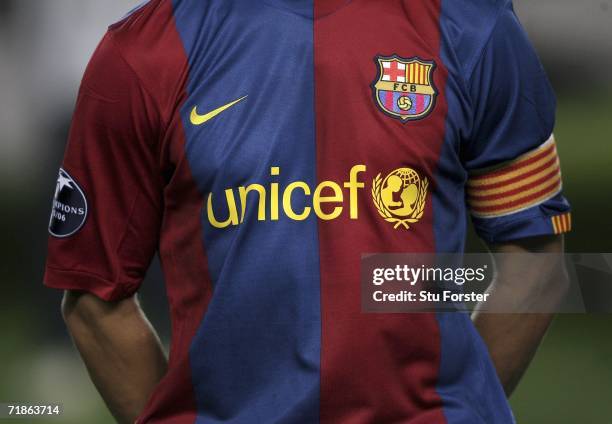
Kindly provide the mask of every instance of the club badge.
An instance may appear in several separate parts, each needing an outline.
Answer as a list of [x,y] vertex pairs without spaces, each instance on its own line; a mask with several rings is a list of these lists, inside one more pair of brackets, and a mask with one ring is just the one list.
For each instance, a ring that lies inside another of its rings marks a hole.
[[374,100],[380,110],[389,116],[405,122],[422,119],[429,115],[435,106],[436,97],[438,93],[433,82],[433,76],[436,66],[434,61],[426,61],[416,57],[407,59],[395,55],[391,56],[377,56],[375,60],[378,70],[378,74],[372,85]]

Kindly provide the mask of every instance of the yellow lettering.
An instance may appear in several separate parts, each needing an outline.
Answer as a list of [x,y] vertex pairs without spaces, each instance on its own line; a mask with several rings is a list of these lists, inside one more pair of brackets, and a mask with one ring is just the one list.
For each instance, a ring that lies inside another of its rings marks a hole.
[[[349,216],[352,221],[358,219],[359,213],[359,190],[365,188],[365,183],[359,180],[359,174],[366,172],[366,165],[355,165],[350,169],[348,181],[341,183],[333,181],[322,181],[315,189],[309,206],[303,206],[302,211],[295,212],[292,203],[292,196],[296,190],[302,191],[306,197],[311,197],[311,188],[305,181],[296,181],[289,184],[285,187],[280,200],[280,183],[271,181],[269,194],[270,220],[275,221],[279,220],[280,209],[282,204],[283,213],[292,220],[301,221],[308,219],[313,209],[318,218],[324,220],[332,220],[337,218],[343,213],[345,193],[343,188],[348,190],[349,204]],[[228,215],[226,219],[221,221],[214,216],[212,193],[208,195],[206,210],[210,224],[216,228],[222,228],[243,223],[247,213],[247,204],[250,192],[257,192],[257,221],[263,221],[267,219],[268,194],[267,186],[255,183],[237,188],[241,209],[238,209],[233,189],[226,189],[225,194],[228,210]],[[270,176],[280,176],[280,167],[270,167]],[[333,205],[325,207],[325,204]]]
[[226,221],[220,222],[215,218],[213,209],[212,204],[212,193],[209,194],[207,202],[207,210],[209,221],[211,225],[217,228],[224,228],[230,225],[238,225],[238,216],[236,204],[233,192],[234,191],[230,189],[226,189],[225,192],[228,205],[229,215]]
[[301,221],[307,219],[310,213],[311,209],[310,207],[304,207],[303,212],[299,214],[295,213],[292,207],[291,203],[291,199],[292,193],[295,189],[299,188],[303,190],[306,196],[310,196],[310,188],[306,183],[302,181],[297,181],[299,182],[294,182],[288,185],[283,194],[283,209],[286,215],[290,218],[297,221]]
[[[279,219],[279,205],[278,201],[279,183],[271,183],[271,209],[270,214],[273,221]],[[271,172],[270,172],[272,176],[276,176],[280,175],[280,167],[270,167]]]
[[244,222],[244,218],[246,213],[247,196],[249,192],[254,191],[258,192],[258,220],[262,221],[265,220],[266,212],[266,190],[262,185],[258,184],[252,184],[246,187],[239,187],[239,195],[242,208],[240,223]]
[[[343,203],[343,195],[341,187],[336,183],[332,181],[324,181],[318,185],[313,196],[313,206],[316,214],[320,219],[327,220],[331,220],[337,218],[342,212],[342,206],[335,207],[331,213],[325,213],[322,209],[321,205],[324,203]],[[330,196],[322,196],[321,193],[325,188],[330,188],[334,194]]]
[[344,183],[344,187],[349,189],[350,216],[350,219],[358,219],[358,189],[365,187],[365,183],[358,181],[358,173],[366,171],[366,165],[356,165],[351,168],[350,172],[349,181]]

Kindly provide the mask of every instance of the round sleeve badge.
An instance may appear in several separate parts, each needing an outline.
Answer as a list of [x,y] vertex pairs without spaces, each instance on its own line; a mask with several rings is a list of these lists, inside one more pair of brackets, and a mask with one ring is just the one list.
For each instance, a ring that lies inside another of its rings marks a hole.
[[50,234],[56,237],[67,237],[76,233],[83,225],[86,219],[88,210],[86,197],[82,189],[77,183],[64,169],[60,168],[53,200],[51,215],[49,223],[49,230]]

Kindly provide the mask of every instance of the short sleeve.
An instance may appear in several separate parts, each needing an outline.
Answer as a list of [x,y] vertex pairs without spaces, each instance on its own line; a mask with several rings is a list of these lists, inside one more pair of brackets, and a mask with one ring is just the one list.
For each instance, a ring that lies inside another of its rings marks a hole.
[[469,175],[466,188],[467,203],[477,233],[488,242],[499,242],[534,236],[567,232],[571,227],[570,207],[562,194],[562,182],[560,164],[553,133],[556,103],[554,93],[536,54],[509,1],[500,14],[484,49],[475,64],[469,82],[473,113],[473,124],[470,135],[463,150],[463,161]]
[[97,48],[87,68],[81,84],[62,166],[59,171],[54,193],[49,229],[48,252],[44,281],[50,287],[90,292],[105,300],[116,300],[130,296],[138,289],[157,247],[160,227],[162,182],[156,157],[159,121],[156,105],[141,85],[137,76],[121,55],[109,32]]

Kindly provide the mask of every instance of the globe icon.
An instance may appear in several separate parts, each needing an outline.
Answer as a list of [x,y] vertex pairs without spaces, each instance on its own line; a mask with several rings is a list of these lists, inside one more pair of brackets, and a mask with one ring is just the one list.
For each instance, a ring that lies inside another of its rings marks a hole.
[[419,185],[420,181],[420,177],[413,169],[407,168],[400,168],[396,170],[390,175],[397,175],[402,179],[403,183],[403,188],[406,188],[412,184]]

